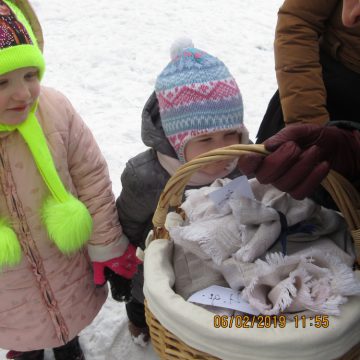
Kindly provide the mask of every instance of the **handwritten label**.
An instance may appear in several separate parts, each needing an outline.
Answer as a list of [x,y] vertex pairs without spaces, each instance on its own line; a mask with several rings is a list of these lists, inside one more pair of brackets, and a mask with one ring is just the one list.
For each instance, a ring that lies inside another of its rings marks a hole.
[[261,313],[249,305],[250,304],[243,299],[239,291],[235,291],[230,288],[227,288],[215,285],[211,286],[195,293],[187,300],[190,302],[207,305],[231,309],[247,313],[253,315],[258,315]]
[[234,194],[243,196],[247,198],[254,199],[255,198],[248,180],[246,176],[241,176],[236,178],[221,188],[212,192],[208,195],[210,199],[214,202],[217,207],[222,207],[225,201],[226,201]]

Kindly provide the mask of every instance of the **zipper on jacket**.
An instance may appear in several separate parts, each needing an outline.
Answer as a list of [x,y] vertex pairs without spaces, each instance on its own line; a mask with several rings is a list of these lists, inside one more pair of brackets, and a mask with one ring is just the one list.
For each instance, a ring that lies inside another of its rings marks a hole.
[[[48,288],[47,281],[42,282],[38,279],[45,278],[42,272],[38,266],[39,262],[33,250],[29,243],[26,247],[26,251],[27,255],[31,261],[33,272],[36,278],[40,288],[39,289],[43,295],[49,309],[49,313],[54,323],[55,321],[58,327],[56,330],[58,337],[64,344],[68,342],[68,332],[61,314],[58,313],[59,309],[57,309],[56,302]],[[22,212],[17,205],[16,197],[14,195],[14,189],[12,186],[8,186],[9,192],[8,194],[4,194],[6,198],[9,195],[13,211],[16,215],[19,220],[20,230],[23,236],[26,238],[29,231],[28,232],[24,223],[24,217]],[[5,174],[4,180],[6,186],[10,178],[6,174],[6,168],[4,156],[4,151],[3,144],[0,143],[0,164]]]

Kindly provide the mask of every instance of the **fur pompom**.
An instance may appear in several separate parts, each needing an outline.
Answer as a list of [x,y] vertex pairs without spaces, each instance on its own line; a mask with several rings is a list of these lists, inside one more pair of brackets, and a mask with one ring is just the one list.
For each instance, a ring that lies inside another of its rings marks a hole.
[[174,60],[177,56],[181,54],[184,49],[188,48],[192,48],[195,46],[190,38],[183,37],[176,40],[174,42],[171,46],[170,50],[170,54],[171,60]]
[[91,236],[93,224],[91,216],[86,206],[72,195],[70,193],[69,198],[66,202],[59,202],[50,195],[43,205],[42,212],[42,219],[47,229],[49,236],[54,242],[63,254],[70,254],[75,252],[85,245]]
[[13,230],[6,222],[4,219],[0,219],[0,268],[8,266],[14,266],[20,263],[22,255],[21,248],[17,236]]

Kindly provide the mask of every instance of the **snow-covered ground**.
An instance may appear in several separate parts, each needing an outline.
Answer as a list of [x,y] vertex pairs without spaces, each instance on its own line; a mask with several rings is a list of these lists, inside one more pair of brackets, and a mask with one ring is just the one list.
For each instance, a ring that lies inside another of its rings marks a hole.
[[[117,197],[121,189],[120,176],[127,160],[145,148],[141,141],[140,132],[142,107],[153,89],[156,77],[170,60],[169,49],[174,39],[184,36],[190,37],[196,46],[219,58],[226,64],[237,81],[243,96],[245,108],[245,122],[253,139],[271,97],[276,88],[273,55],[273,41],[277,10],[284,0],[151,0],[98,1],[94,0],[54,0],[48,1],[32,0],[42,25],[44,33],[47,68],[43,84],[57,88],[67,95],[93,132],[108,162],[114,192]],[[87,360],[118,360],[122,359],[139,360],[151,360],[158,359],[149,345],[145,350],[133,344],[127,331],[124,305],[109,299],[91,326],[82,332],[81,340]],[[50,351],[46,353],[46,360],[54,359]],[[5,359],[5,351],[0,349],[0,358]]]

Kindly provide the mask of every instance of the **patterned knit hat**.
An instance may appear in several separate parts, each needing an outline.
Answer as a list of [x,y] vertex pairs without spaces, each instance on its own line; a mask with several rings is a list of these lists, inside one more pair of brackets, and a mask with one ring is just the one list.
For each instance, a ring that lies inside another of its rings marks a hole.
[[29,67],[35,67],[39,69],[39,75],[41,79],[45,69],[45,62],[41,51],[38,46],[37,40],[28,21],[18,7],[13,2],[6,0],[0,0],[0,75],[7,73],[20,68]]
[[171,61],[160,74],[156,80],[155,89],[159,104],[161,120],[164,131],[170,143],[176,152],[180,161],[185,164],[184,150],[188,141],[196,136],[219,131],[234,129],[241,132],[243,127],[243,104],[241,95],[235,80],[232,76],[223,62],[201,50],[195,48],[191,41],[187,39],[180,39],[174,43],[171,49]]

